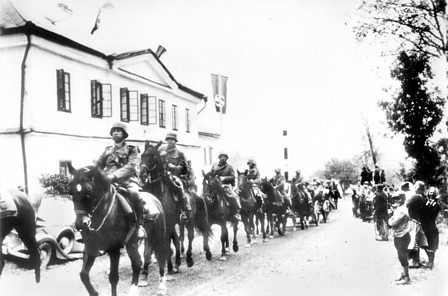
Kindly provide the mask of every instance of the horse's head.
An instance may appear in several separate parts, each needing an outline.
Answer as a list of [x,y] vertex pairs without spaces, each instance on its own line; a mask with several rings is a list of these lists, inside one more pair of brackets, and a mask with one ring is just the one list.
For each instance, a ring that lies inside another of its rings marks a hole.
[[93,166],[85,166],[78,170],[74,168],[69,164],[69,171],[73,177],[73,178],[70,184],[70,193],[72,196],[75,212],[81,214],[87,214],[91,209],[91,200],[90,198],[92,194],[93,182],[94,170],[98,170]]
[[260,190],[265,194],[267,194],[270,188],[272,188],[272,185],[266,177],[264,178],[262,178],[260,184]]
[[151,172],[155,170],[156,169],[158,165],[162,163],[161,160],[158,150],[162,143],[162,141],[161,141],[156,145],[151,145],[149,141],[145,141],[145,149],[143,153],[141,155],[140,172],[140,176],[139,176],[143,184],[147,182],[148,178],[150,178],[151,174]]
[[239,172],[241,171],[237,170],[237,176],[238,174],[237,180],[238,188],[241,192],[242,191],[249,189],[251,186],[251,185],[248,181],[246,174],[243,172]]

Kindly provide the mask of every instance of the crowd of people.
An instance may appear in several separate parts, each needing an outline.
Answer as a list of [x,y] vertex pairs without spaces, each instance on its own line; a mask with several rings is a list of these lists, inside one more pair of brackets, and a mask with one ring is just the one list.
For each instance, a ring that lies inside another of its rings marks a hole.
[[[441,210],[439,191],[436,187],[428,186],[422,181],[411,182],[407,181],[402,183],[400,187],[392,186],[385,183],[384,171],[375,166],[375,172],[379,177],[375,178],[370,170],[364,167],[360,177],[362,183],[353,188],[352,200],[354,217],[359,217],[366,221],[374,220],[376,240],[387,240],[391,232],[402,271],[400,275],[396,280],[397,284],[405,285],[410,283],[409,268],[423,268],[432,269],[434,265],[435,255],[439,245],[439,233],[436,222],[437,217]],[[420,257],[420,249],[424,250],[427,256],[426,263]]]

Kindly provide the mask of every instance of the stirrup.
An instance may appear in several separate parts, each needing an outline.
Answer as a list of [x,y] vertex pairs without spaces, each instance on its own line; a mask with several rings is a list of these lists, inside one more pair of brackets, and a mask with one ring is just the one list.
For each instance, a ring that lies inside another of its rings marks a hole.
[[183,211],[182,211],[179,217],[179,221],[183,223],[186,223],[188,220],[188,218],[185,212]]

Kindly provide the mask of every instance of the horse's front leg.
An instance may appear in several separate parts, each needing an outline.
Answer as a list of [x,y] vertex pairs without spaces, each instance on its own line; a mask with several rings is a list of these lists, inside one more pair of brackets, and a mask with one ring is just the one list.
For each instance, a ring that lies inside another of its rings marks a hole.
[[[116,296],[117,294],[117,286],[119,279],[118,270],[120,254],[120,248],[116,248],[109,251],[108,252],[110,263],[109,281],[111,285],[111,294],[112,296]],[[137,275],[137,281],[138,279],[138,273]],[[134,280],[134,274],[133,276],[133,282]],[[134,269],[134,266],[131,267]],[[136,282],[135,285],[137,284]]]
[[[17,226],[17,230],[20,238],[28,250],[30,255],[29,259],[31,264],[35,272],[35,279],[36,283],[40,283],[41,271],[40,269],[41,265],[41,261],[38,244],[36,240],[35,231],[31,231],[32,227],[29,222],[25,225]],[[34,224],[33,220],[32,224]]]
[[175,247],[175,265],[173,271],[175,273],[179,273],[179,268],[181,264],[180,247],[179,235],[178,234],[176,230],[174,228],[173,233],[173,243]]
[[180,248],[181,254],[184,254],[185,250],[184,246],[185,230],[185,223],[179,223],[179,232]]
[[[234,252],[238,252],[239,250],[238,240],[237,239],[238,225],[239,224],[235,223],[233,225],[233,250]],[[250,240],[250,235],[249,238]]]
[[192,245],[194,238],[195,232],[193,223],[189,223],[187,226],[188,244],[187,254],[186,258],[187,264],[188,267],[192,267],[194,265],[194,261],[192,255]]
[[225,222],[221,224],[221,245],[222,243],[221,257],[225,257],[228,246],[228,231],[227,229],[226,222]]
[[203,234],[203,249],[205,252],[207,261],[212,259],[212,255],[210,250],[209,241],[209,236],[211,232],[211,225],[209,224],[208,223],[206,231]]
[[[141,270],[142,262],[140,254],[138,251],[138,239],[136,239],[126,244],[126,249],[131,262],[132,271],[133,271],[132,275],[131,286],[129,291],[129,295],[131,296],[138,295],[138,285],[139,277]],[[118,264],[117,267],[118,269]]]
[[97,291],[94,288],[91,283],[89,274],[92,267],[95,261],[96,257],[96,253],[95,251],[95,255],[89,255],[87,251],[85,251],[83,255],[83,265],[80,273],[80,277],[82,282],[86,288],[90,296],[97,296],[99,295]]

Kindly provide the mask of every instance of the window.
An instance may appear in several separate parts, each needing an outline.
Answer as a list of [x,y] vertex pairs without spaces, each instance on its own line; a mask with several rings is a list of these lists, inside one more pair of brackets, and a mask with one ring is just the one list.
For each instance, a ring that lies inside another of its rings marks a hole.
[[102,116],[105,117],[112,117],[112,88],[111,84],[102,84],[102,112],[103,112]]
[[121,121],[125,122],[129,122],[129,92],[127,88],[120,88],[120,115]]
[[70,74],[61,69],[57,69],[57,105],[58,111],[71,112],[71,105],[70,82]]
[[159,126],[163,128],[167,127],[166,126],[166,114],[165,105],[165,101],[161,100],[159,100]]
[[148,99],[148,123],[151,124],[157,124],[157,98],[154,96],[149,96]]
[[177,131],[178,129],[177,111],[177,107],[176,105],[172,105],[172,129]]
[[187,107],[185,110],[185,122],[186,132],[189,133],[190,131],[190,111]]
[[136,91],[129,91],[129,120],[132,121],[138,121],[139,119],[139,99],[138,92]]
[[68,177],[70,173],[69,174],[69,170],[68,166],[72,164],[71,160],[63,160],[59,161],[59,174]]
[[112,99],[111,84],[103,84],[95,80],[91,80],[91,116],[97,118],[108,117],[112,117]]

